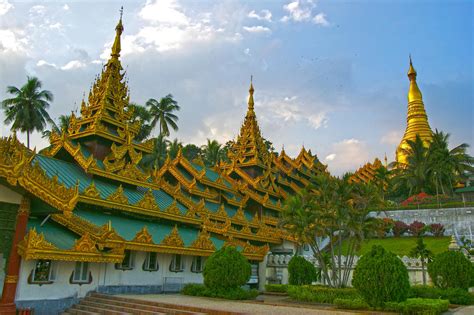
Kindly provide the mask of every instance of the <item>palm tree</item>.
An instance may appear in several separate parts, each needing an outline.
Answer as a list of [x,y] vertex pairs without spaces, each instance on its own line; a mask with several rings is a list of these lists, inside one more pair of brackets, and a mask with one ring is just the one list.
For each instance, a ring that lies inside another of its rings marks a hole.
[[220,144],[215,140],[213,140],[207,139],[207,144],[202,147],[202,151],[204,159],[205,164],[208,166],[213,166],[215,165],[220,161],[221,157],[221,144]]
[[46,130],[42,132],[42,138],[49,138],[52,133],[55,132],[56,134],[60,134],[63,130],[67,130],[69,126],[69,121],[71,117],[71,115],[60,115],[58,121],[59,119],[59,125],[58,125],[53,122],[51,125],[51,130]]
[[382,199],[384,200],[385,198],[385,191],[388,189],[391,176],[391,172],[384,166],[380,166],[382,167],[377,168],[375,172],[375,183],[380,190],[382,195]]
[[180,110],[180,107],[171,94],[169,94],[157,101],[156,99],[149,99],[146,103],[146,105],[149,109],[151,116],[151,127],[153,128],[159,123],[159,135],[167,136],[171,135],[170,134],[169,126],[175,131],[178,130],[177,122],[178,118],[173,112]]
[[149,170],[154,169],[159,169],[164,163],[167,157],[167,149],[169,141],[164,138],[163,135],[159,135],[158,137],[154,139],[154,145],[152,153],[144,155],[140,162],[142,167]]
[[54,124],[47,111],[49,107],[49,102],[53,102],[53,94],[47,90],[41,90],[42,84],[36,77],[27,77],[27,83],[20,88],[12,86],[7,86],[7,93],[14,95],[15,97],[3,100],[1,104],[5,112],[6,117],[3,123],[8,124],[12,123],[12,130],[19,130],[27,133],[27,146],[29,149],[30,143],[30,133],[34,131],[42,132],[48,123]]
[[178,155],[179,150],[183,148],[182,142],[179,142],[178,139],[175,138],[172,143],[171,141],[168,146],[168,154],[172,160],[173,159]]
[[426,264],[430,262],[433,256],[433,252],[428,249],[423,241],[423,237],[418,237],[417,244],[414,248],[411,249],[410,254],[409,252],[410,257],[419,258],[420,258],[421,262],[422,272],[423,285],[426,285],[426,272],[425,268]]
[[201,156],[201,148],[193,144],[186,144],[182,149],[183,156],[188,160],[191,161]]
[[134,103],[130,103],[128,106],[129,110],[133,110],[133,113],[129,123],[134,123],[139,120],[140,124],[140,129],[135,137],[135,141],[142,141],[149,137],[151,133],[152,129],[150,122],[152,116],[149,110],[144,106]]

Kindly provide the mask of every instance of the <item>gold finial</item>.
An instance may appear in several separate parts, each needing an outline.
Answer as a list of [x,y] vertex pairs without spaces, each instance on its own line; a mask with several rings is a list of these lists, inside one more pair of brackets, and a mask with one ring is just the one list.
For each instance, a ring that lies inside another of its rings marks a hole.
[[122,6],[120,10],[120,18],[118,23],[115,29],[116,30],[116,34],[112,50],[111,56],[117,58],[120,56],[121,46],[121,42],[120,38],[122,33],[124,29],[122,24],[123,6]]
[[413,66],[412,62],[411,53],[409,56],[409,61],[410,65],[409,66],[409,70],[407,74],[411,81],[412,77],[411,77],[412,75],[415,80],[417,74]]
[[253,111],[254,107],[254,101],[253,96],[254,92],[253,81],[253,75],[251,75],[251,79],[249,91],[248,108],[248,109]]

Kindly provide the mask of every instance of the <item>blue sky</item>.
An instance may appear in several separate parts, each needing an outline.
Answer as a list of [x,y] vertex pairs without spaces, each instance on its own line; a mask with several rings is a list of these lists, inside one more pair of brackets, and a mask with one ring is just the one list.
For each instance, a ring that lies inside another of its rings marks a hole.
[[[120,5],[124,5],[124,25],[122,62],[127,71],[133,101],[140,103],[172,93],[182,107],[178,132],[171,135],[186,143],[204,144],[207,137],[224,142],[236,136],[245,113],[250,74],[254,75],[256,110],[264,137],[272,141],[278,151],[284,145],[287,152],[295,156],[303,144],[319,157],[336,174],[354,170],[376,157],[383,158],[385,152],[391,161],[405,129],[408,55],[412,54],[431,127],[451,133],[451,144],[473,143],[473,5],[471,1],[249,1],[186,1],[182,0],[136,1],[0,1],[0,98],[5,98],[6,85],[23,85],[27,75],[37,75],[55,96],[50,112],[53,117],[75,110],[109,54]],[[38,147],[46,146],[46,141],[36,134],[33,138]],[[3,136],[10,134],[9,126],[4,126],[0,131]]]

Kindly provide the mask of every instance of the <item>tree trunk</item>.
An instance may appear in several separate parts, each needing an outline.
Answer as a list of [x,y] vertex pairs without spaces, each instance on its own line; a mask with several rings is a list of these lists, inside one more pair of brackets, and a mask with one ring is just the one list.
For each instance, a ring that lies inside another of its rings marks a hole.
[[425,262],[424,258],[420,257],[421,258],[422,274],[423,285],[426,285],[426,279],[425,266]]
[[29,134],[30,136],[29,131],[27,131],[27,147],[29,150],[30,146],[30,139]]

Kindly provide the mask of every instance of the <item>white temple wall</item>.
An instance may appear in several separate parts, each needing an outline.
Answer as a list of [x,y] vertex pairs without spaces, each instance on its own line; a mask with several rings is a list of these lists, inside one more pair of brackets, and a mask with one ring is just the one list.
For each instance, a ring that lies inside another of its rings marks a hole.
[[0,185],[0,202],[2,202],[14,204],[20,204],[22,196],[9,188],[3,185]]

